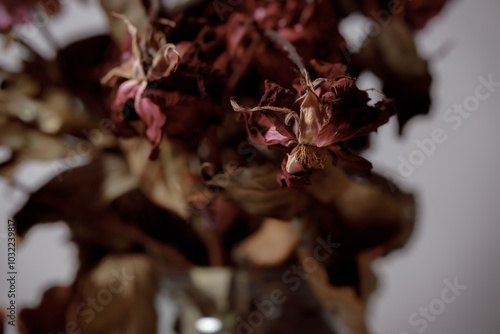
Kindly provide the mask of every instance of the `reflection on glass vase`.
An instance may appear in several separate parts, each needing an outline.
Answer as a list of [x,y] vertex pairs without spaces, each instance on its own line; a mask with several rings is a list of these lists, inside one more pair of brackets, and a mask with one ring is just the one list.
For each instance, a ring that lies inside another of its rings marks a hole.
[[348,333],[324,311],[313,294],[307,282],[303,281],[293,285],[283,279],[283,274],[291,267],[284,266],[270,269],[240,269],[199,267],[191,270],[174,271],[170,270],[162,275],[159,296],[156,300],[160,326],[158,332],[164,334],[168,333],[191,334],[217,333],[224,334],[263,334],[272,333],[276,334],[305,333],[325,334]]

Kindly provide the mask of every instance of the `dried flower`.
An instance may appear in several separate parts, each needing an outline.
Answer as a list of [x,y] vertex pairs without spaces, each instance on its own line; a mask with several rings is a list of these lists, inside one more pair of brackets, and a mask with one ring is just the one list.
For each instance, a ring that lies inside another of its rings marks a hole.
[[307,71],[304,76],[300,76],[300,86],[296,87],[297,94],[274,83],[267,81],[265,93],[258,106],[252,109],[240,106],[232,99],[231,102],[234,110],[242,114],[247,124],[247,129],[251,139],[254,143],[285,151],[286,155],[282,164],[282,173],[278,175],[278,181],[289,186],[309,183],[306,174],[315,169],[323,168],[331,155],[335,164],[338,159],[354,165],[364,172],[371,170],[371,164],[363,158],[352,155],[344,145],[347,140],[369,134],[386,122],[393,113],[391,100],[382,101],[372,106],[367,105],[369,98],[366,92],[358,89],[353,78],[339,73],[330,79],[320,78],[311,83]]
[[125,17],[117,14],[116,16],[122,18],[128,26],[129,33],[131,40],[131,52],[126,54],[126,61],[121,65],[109,71],[101,81],[104,85],[114,86],[118,80],[124,79],[126,80],[119,85],[113,105],[112,109],[116,112],[121,113],[126,104],[129,99],[133,99],[135,111],[140,118],[146,123],[146,135],[153,145],[152,156],[154,156],[162,137],[162,128],[165,124],[166,120],[166,116],[162,111],[160,107],[149,98],[144,96],[145,91],[148,87],[148,84],[160,79],[167,77],[176,70],[180,59],[180,55],[177,51],[174,44],[167,43],[161,35],[157,41],[157,50],[149,48],[148,42],[144,39],[139,40],[137,36],[137,30]]
[[278,35],[291,43],[306,62],[314,58],[318,58],[331,62],[343,61],[342,50],[337,46],[343,43],[343,39],[338,30],[338,23],[333,6],[327,1],[308,1],[304,0],[288,1],[258,1],[245,1],[228,17],[227,22],[221,30],[227,42],[227,52],[231,60],[232,68],[237,69],[252,55],[250,65],[258,74],[281,85],[286,86],[294,79],[294,72],[290,70],[291,64],[278,48],[264,38],[262,32],[269,30],[275,31]]

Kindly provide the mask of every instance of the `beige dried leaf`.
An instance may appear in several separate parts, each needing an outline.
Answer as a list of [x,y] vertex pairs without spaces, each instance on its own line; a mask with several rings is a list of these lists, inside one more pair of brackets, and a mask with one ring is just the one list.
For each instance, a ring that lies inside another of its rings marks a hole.
[[256,167],[245,167],[237,168],[227,173],[216,175],[209,183],[224,188],[231,197],[249,214],[264,217],[272,217],[284,220],[290,220],[300,212],[304,207],[307,200],[306,195],[301,192],[286,188],[282,188],[276,181],[276,176],[279,170],[268,164]]
[[[369,239],[387,241],[389,237],[391,242],[399,234],[406,222],[407,214],[399,199],[402,196],[397,196],[383,188],[380,181],[370,182],[356,180],[351,178],[338,168],[330,166],[311,177],[312,185],[305,188],[332,213],[332,220],[323,215],[322,219],[329,225],[347,225],[356,235],[352,236],[360,243],[370,243]],[[333,215],[338,216],[338,221],[334,220]]]
[[128,162],[132,175],[138,179],[141,190],[153,203],[176,214],[185,219],[189,217],[189,212],[187,203],[189,198],[196,190],[196,182],[189,176],[191,169],[192,161],[188,152],[164,138],[160,144],[159,149],[159,157],[155,160],[148,159],[151,148],[151,144],[146,138],[138,137],[126,139],[120,139],[120,145]]
[[308,187],[304,187],[304,189],[321,202],[325,204],[331,203],[337,200],[344,192],[348,188],[352,181],[341,169],[329,164],[327,164],[323,169],[315,171],[310,177],[311,183]]
[[66,147],[59,138],[41,133],[18,122],[7,121],[0,126],[0,145],[4,145],[11,149],[13,154],[11,160],[0,166],[0,175],[9,178],[13,176],[19,164],[27,160],[48,160],[61,158],[71,156]]
[[334,201],[334,205],[338,208],[342,216],[352,227],[362,229],[364,224],[368,222],[385,222],[389,223],[393,222],[398,223],[402,222],[403,218],[401,209],[396,202],[390,196],[386,194],[379,188],[371,184],[352,181],[342,194]]
[[156,333],[157,319],[155,308],[155,296],[157,292],[157,285],[156,274],[152,260],[147,256],[140,254],[128,254],[126,255],[108,255],[93,269],[89,272],[80,276],[76,284],[76,291],[67,310],[66,317],[67,323],[74,322],[82,334],[104,333],[109,334],[133,334]]
[[298,232],[294,227],[291,222],[283,221],[271,218],[266,218],[263,222],[259,229],[255,233],[244,239],[235,251],[235,256],[237,261],[242,261],[260,267],[268,267],[277,266],[284,263],[292,255],[299,240]]
[[6,79],[7,84],[5,88],[0,89],[0,113],[11,118],[19,120],[20,122],[36,126],[41,132],[49,134],[57,134],[90,128],[94,125],[87,114],[84,109],[78,110],[79,105],[74,102],[74,97],[66,90],[54,86],[42,87],[35,81],[23,74],[9,74]]

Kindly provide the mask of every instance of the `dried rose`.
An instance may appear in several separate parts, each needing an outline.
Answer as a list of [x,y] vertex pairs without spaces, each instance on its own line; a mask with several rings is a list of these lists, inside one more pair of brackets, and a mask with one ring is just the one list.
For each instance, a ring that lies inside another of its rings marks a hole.
[[328,161],[328,157],[332,155],[334,164],[339,159],[351,164],[366,172],[371,169],[371,164],[363,158],[352,155],[343,143],[347,140],[369,134],[385,123],[393,113],[391,100],[380,101],[374,106],[368,106],[369,97],[365,91],[359,90],[355,84],[355,79],[345,75],[338,75],[332,79],[320,78],[311,83],[307,71],[302,70],[301,85],[297,88],[297,96],[291,91],[271,82],[266,82],[266,91],[258,106],[252,109],[240,106],[232,99],[233,109],[244,116],[250,138],[254,143],[276,149],[281,149],[287,153],[282,164],[282,173],[278,175],[278,181],[289,186],[310,183],[306,175],[315,169],[322,169]]
[[304,0],[292,1],[245,1],[239,6],[227,17],[227,21],[219,31],[226,40],[227,52],[231,61],[231,66],[234,71],[238,70],[241,65],[245,63],[250,53],[252,56],[249,64],[258,74],[282,85],[286,85],[294,79],[294,72],[290,70],[291,64],[278,48],[264,38],[262,32],[268,30],[272,30],[292,44],[306,61],[317,58],[332,62],[342,61],[342,50],[338,46],[344,41],[338,30],[338,22],[332,5],[327,1],[308,1]]
[[151,142],[153,146],[152,155],[154,155],[161,140],[162,136],[162,129],[166,121],[166,116],[162,111],[160,107],[149,98],[144,96],[145,91],[149,84],[166,77],[176,70],[180,59],[180,54],[178,53],[174,44],[168,43],[160,37],[157,50],[149,48],[145,39],[138,40],[136,28],[123,16],[116,14],[116,16],[122,18],[128,26],[129,34],[131,39],[130,43],[131,51],[125,54],[126,59],[124,63],[108,72],[101,80],[102,84],[106,85],[113,86],[120,80],[125,79],[126,81],[120,83],[112,107],[113,111],[121,113],[129,99],[133,99],[135,112],[146,123],[147,127],[145,132],[147,137]]

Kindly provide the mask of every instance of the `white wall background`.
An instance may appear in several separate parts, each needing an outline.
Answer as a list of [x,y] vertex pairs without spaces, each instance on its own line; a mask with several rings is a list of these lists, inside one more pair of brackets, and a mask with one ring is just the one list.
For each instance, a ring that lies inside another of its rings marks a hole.
[[[500,163],[497,146],[500,141],[500,86],[455,130],[443,118],[444,113],[456,104],[462,104],[467,96],[474,95],[479,76],[488,77],[491,73],[493,81],[500,82],[499,56],[500,52],[500,2],[495,0],[461,1],[450,3],[440,17],[434,21],[419,35],[418,44],[424,55],[430,54],[449,41],[452,46],[450,53],[442,59],[436,59],[431,66],[434,78],[432,116],[412,121],[403,141],[396,141],[394,123],[380,131],[376,146],[369,156],[374,165],[397,171],[399,154],[407,159],[417,147],[413,140],[431,138],[432,129],[442,128],[448,138],[445,142],[436,146],[436,151],[407,179],[400,179],[402,184],[418,191],[420,203],[418,225],[412,240],[404,250],[378,262],[375,268],[382,283],[371,305],[370,323],[376,334],[427,333],[431,334],[446,333],[463,334],[470,333],[491,334],[500,333],[499,311],[500,307],[500,245],[498,241],[500,234],[500,181],[499,177]],[[451,281],[455,278],[468,288],[452,303],[447,304],[445,310],[421,332],[422,326],[409,325],[409,316],[439,297],[446,278]]]
[[[418,225],[413,237],[405,249],[377,262],[374,268],[379,278],[380,285],[369,306],[369,324],[374,334],[413,334],[418,333],[441,334],[499,334],[500,330],[498,317],[500,306],[500,289],[497,284],[500,277],[500,202],[500,161],[498,145],[500,141],[500,86],[455,130],[443,118],[444,113],[455,104],[462,104],[467,97],[474,94],[480,76],[500,82],[500,3],[496,0],[461,0],[448,4],[441,16],[418,35],[418,45],[423,54],[432,56],[444,43],[451,43],[452,49],[445,57],[435,58],[431,65],[434,78],[431,116],[413,120],[406,129],[406,136],[401,139],[396,136],[396,123],[392,122],[380,129],[367,156],[380,171],[391,171],[401,186],[418,192],[419,208]],[[46,227],[38,227],[30,232],[18,252],[19,271],[18,298],[19,307],[34,306],[44,289],[52,285],[69,283],[73,280],[76,267],[76,250],[69,242],[69,231],[62,223]],[[71,35],[81,33],[91,26],[93,33],[105,28],[105,20],[96,8],[88,8],[75,1],[66,1],[64,8],[69,15],[56,20],[47,27],[55,33],[58,42],[63,46]],[[417,147],[414,141],[431,138],[431,131],[440,127],[448,138],[407,178],[398,177],[399,155],[407,159]],[[437,305],[446,280],[453,282],[455,278],[467,288],[423,329],[423,325],[415,326],[409,323],[410,316],[417,311],[415,319],[426,319],[418,313],[420,308]],[[0,254],[5,254],[5,224],[15,205],[23,200],[23,196],[10,189],[3,180],[0,184]],[[15,54],[0,54],[0,61],[16,68]],[[38,178],[38,172],[28,170],[18,177],[26,183],[26,177]],[[3,278],[0,282],[0,303],[7,303]],[[0,258],[0,269],[4,272],[5,255]]]

